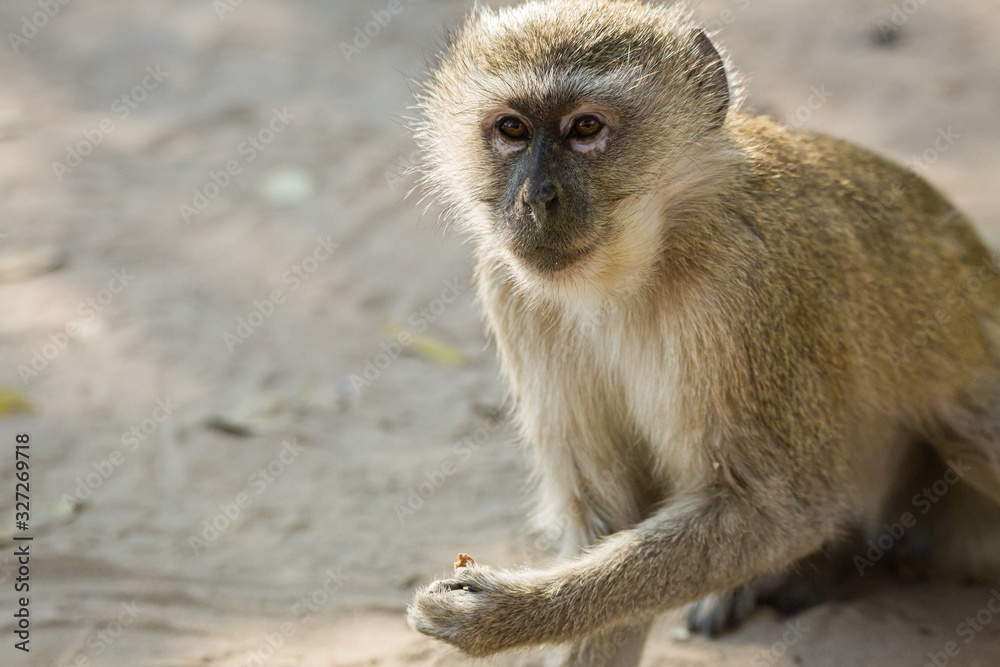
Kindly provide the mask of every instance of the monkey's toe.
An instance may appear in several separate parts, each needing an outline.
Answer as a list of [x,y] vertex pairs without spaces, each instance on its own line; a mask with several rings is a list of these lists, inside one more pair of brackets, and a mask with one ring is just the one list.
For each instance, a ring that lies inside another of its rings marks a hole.
[[757,606],[766,606],[772,608],[780,614],[788,616],[802,612],[825,601],[829,595],[829,588],[825,580],[814,581],[804,578],[797,577],[789,579],[786,585],[776,589],[758,594]]
[[833,570],[818,572],[807,568],[805,573],[775,573],[758,577],[731,590],[711,595],[688,606],[688,627],[691,632],[715,637],[736,628],[749,618],[757,608],[767,606],[784,615],[793,615],[820,603],[828,597]]
[[687,613],[688,627],[691,632],[712,637],[716,637],[738,626],[752,614],[758,605],[757,592],[753,586],[745,584],[731,590],[711,595],[688,606]]

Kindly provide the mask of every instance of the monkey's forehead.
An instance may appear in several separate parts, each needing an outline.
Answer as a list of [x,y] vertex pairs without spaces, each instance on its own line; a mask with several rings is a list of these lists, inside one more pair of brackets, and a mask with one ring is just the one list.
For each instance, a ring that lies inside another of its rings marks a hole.
[[626,0],[544,0],[496,11],[482,10],[472,15],[455,35],[440,64],[441,69],[453,68],[487,74],[499,74],[528,70],[538,72],[573,70],[599,74],[637,68],[665,66],[670,61],[690,53],[692,31],[695,27],[686,8],[679,3],[667,8]]
[[523,68],[496,75],[481,74],[465,78],[459,85],[442,92],[440,97],[449,116],[454,119],[464,111],[473,121],[499,108],[509,108],[537,119],[557,119],[583,105],[603,110],[613,116],[623,114],[640,114],[648,105],[645,96],[630,95],[629,91],[642,84],[645,75],[641,71],[625,70],[601,74],[581,71],[549,70],[532,70]]

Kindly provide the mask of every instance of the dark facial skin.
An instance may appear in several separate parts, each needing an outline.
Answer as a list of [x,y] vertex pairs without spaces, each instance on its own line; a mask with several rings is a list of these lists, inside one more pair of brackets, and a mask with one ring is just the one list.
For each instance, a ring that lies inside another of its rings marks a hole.
[[505,183],[495,205],[498,209],[500,230],[506,237],[511,251],[523,261],[542,273],[555,273],[573,264],[593,250],[598,240],[585,176],[596,158],[604,151],[614,132],[614,119],[607,111],[582,106],[565,113],[555,113],[545,117],[503,109],[490,118],[485,129],[488,140],[504,168]]

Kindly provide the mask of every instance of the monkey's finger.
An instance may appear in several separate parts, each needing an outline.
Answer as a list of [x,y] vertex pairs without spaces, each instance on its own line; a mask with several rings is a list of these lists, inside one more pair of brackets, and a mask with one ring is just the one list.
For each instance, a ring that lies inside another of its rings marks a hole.
[[475,585],[475,584],[455,579],[437,581],[433,583],[428,587],[427,592],[432,594],[437,593],[444,593],[461,590],[475,593],[482,592],[482,589]]

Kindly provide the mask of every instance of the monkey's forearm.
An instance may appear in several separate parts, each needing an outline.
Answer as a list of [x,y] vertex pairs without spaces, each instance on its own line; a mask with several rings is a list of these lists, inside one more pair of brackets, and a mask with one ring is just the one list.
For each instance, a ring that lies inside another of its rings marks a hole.
[[782,566],[819,548],[838,531],[838,520],[824,511],[797,506],[791,501],[759,506],[729,494],[709,498],[691,499],[668,506],[636,528],[613,535],[581,558],[559,565],[545,575],[547,583],[540,599],[549,622],[544,625],[544,641],[560,642],[640,616],[649,616],[696,600]]
[[420,631],[449,642],[475,657],[524,646],[562,643],[587,637],[615,626],[638,623],[666,609],[674,608],[779,568],[818,549],[838,531],[840,522],[835,506],[803,505],[789,499],[780,501],[770,497],[765,505],[759,489],[754,502],[729,493],[676,501],[636,527],[611,536],[584,555],[546,570],[506,571],[480,567],[462,568],[450,580],[440,581],[419,592],[410,608],[410,623]]

